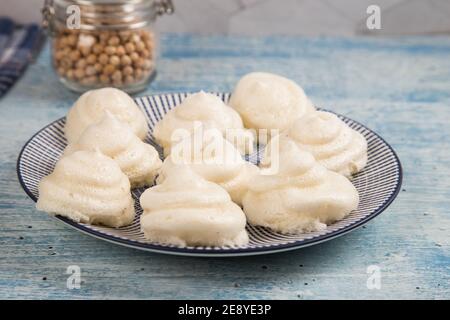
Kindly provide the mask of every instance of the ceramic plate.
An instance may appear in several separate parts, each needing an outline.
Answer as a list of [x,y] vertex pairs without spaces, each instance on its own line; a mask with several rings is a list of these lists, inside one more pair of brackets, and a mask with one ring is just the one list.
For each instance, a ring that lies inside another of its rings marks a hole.
[[[64,223],[80,231],[98,238],[137,249],[170,254],[204,256],[232,256],[265,254],[295,249],[312,245],[329,240],[344,234],[364,224],[385,210],[398,194],[401,185],[402,173],[400,162],[393,149],[377,134],[361,124],[346,117],[337,115],[351,127],[364,135],[368,143],[368,163],[365,169],[353,177],[352,182],[358,190],[360,197],[360,203],[358,209],[342,220],[331,225],[327,229],[315,232],[293,235],[286,235],[273,232],[265,228],[247,225],[250,241],[248,245],[243,247],[180,247],[149,242],[145,240],[139,226],[139,217],[142,211],[139,205],[139,197],[146,188],[134,189],[133,194],[137,215],[132,225],[116,229],[107,227],[93,226],[75,222],[60,216],[55,217]],[[64,133],[65,118],[61,118],[48,125],[35,134],[24,146],[18,158],[17,169],[19,180],[26,193],[36,202],[38,197],[38,184],[41,178],[51,173],[66,144]],[[180,92],[180,94],[163,94],[136,98],[136,102],[144,112],[149,126],[149,133],[146,140],[157,148],[162,156],[161,149],[155,143],[151,134],[154,125],[163,117],[166,112],[178,104],[188,95]],[[255,163],[259,161],[261,150],[250,156],[246,159]],[[230,94],[218,94],[224,101],[228,100]]]

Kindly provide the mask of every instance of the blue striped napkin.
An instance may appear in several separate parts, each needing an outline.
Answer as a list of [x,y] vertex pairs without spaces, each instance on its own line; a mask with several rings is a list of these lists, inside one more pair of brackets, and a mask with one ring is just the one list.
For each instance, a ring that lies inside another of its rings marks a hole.
[[33,61],[34,57],[39,50],[43,41],[43,34],[41,30],[36,24],[32,24],[23,26],[17,26],[10,18],[4,17],[0,17],[0,98],[13,86],[23,73],[28,65]]

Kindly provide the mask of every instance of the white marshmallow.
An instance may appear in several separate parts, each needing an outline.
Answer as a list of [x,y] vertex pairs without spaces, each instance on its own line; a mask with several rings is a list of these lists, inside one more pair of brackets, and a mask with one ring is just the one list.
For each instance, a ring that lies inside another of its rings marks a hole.
[[[319,164],[310,153],[300,150],[292,140],[279,145],[279,165],[278,172],[273,175],[260,175],[252,179],[252,183],[243,199],[243,207],[248,219],[249,223],[270,228],[281,233],[297,233],[320,230],[326,228],[326,225],[341,219],[357,208],[359,200],[357,190],[346,177],[328,170]],[[264,165],[268,166],[275,157],[276,152],[272,150],[271,157],[264,159]],[[274,139],[267,147],[273,147]]]
[[286,78],[274,74],[259,72],[254,72],[243,76],[236,85],[229,102],[230,106],[236,110],[241,116],[246,128],[261,129],[273,129],[284,130],[290,126],[295,119],[315,109],[301,87],[294,82]]
[[362,134],[352,129],[335,115],[328,112],[316,111],[318,112],[309,113],[303,117],[296,120],[283,136],[293,139],[299,148],[309,152],[314,156],[319,163],[328,169],[344,175],[349,176],[362,170],[365,166],[367,162],[367,142]]
[[[164,149],[164,154],[169,155],[171,146],[178,141],[174,141],[174,134],[175,130],[184,130],[188,132],[193,132],[195,128],[196,122],[201,125],[204,130],[217,129],[221,131],[225,138],[229,139],[238,149],[243,154],[252,153],[254,138],[252,133],[244,128],[242,120],[237,112],[225,104],[217,95],[201,92],[189,95],[177,106],[166,114],[162,120],[157,123],[154,129],[153,134],[156,140]],[[236,138],[236,142],[232,141]]]
[[88,91],[79,97],[68,113],[65,126],[65,135],[69,144],[77,141],[85,129],[91,124],[99,122],[103,117],[106,110],[115,115],[121,121],[128,124],[136,135],[141,139],[144,139],[147,133],[147,124],[143,113],[128,94],[118,89],[112,88],[102,88]]
[[130,191],[130,184],[126,175],[122,173],[117,163],[110,158],[97,151],[78,151],[58,161],[53,172],[41,180],[39,186],[39,198],[36,206],[38,210],[45,211],[53,215],[59,215],[67,217],[77,222],[93,224],[99,224],[114,227],[120,227],[130,224],[133,220],[135,215],[134,204]]
[[233,201],[241,206],[242,198],[247,191],[251,178],[258,173],[258,167],[244,160],[239,152],[230,142],[223,138],[219,130],[210,130],[210,135],[194,134],[176,145],[172,147],[172,152],[164,161],[157,179],[157,183],[162,183],[167,175],[179,164],[183,164],[188,166],[197,174],[207,180],[221,185],[230,195]]
[[117,162],[121,169],[130,179],[131,187],[134,188],[152,184],[159,168],[161,167],[162,163],[156,150],[153,146],[145,143],[136,136],[128,125],[120,121],[107,110],[106,113],[101,121],[87,127],[76,143],[69,144],[65,149],[64,156],[69,155],[78,150],[99,150],[104,154]]
[[245,229],[246,223],[246,218],[240,207],[232,202],[226,191],[218,185],[203,179],[191,171],[188,166],[179,165],[172,169],[162,184],[149,188],[141,195],[140,202],[143,212],[141,219],[141,227],[147,239],[156,242],[172,244],[180,246],[241,246],[248,243],[248,235]]

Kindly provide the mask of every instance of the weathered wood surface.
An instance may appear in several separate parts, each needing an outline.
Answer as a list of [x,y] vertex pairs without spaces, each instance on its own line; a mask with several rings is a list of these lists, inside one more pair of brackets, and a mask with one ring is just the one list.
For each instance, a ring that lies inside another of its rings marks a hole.
[[[173,91],[217,90],[228,91],[242,74],[252,70],[262,70],[280,73],[298,81],[317,104],[344,114],[367,125],[382,135],[397,151],[404,167],[404,189],[388,210],[362,228],[330,242],[300,250],[278,254],[241,258],[206,259],[168,256],[143,252],[114,245],[84,235],[35,210],[34,204],[19,187],[15,169],[17,156],[25,141],[36,131],[51,121],[64,115],[77,96],[61,86],[49,68],[48,47],[18,84],[0,102],[0,298],[177,298],[235,298],[239,299],[258,298],[294,299],[335,298],[450,298],[450,38],[423,38],[380,40],[354,39],[308,39],[285,37],[256,38],[184,36],[174,34],[163,36],[158,78],[144,94]],[[81,289],[66,289],[66,268],[70,265],[79,265],[82,273]],[[369,290],[366,285],[368,265],[378,265],[381,269],[381,289]]]

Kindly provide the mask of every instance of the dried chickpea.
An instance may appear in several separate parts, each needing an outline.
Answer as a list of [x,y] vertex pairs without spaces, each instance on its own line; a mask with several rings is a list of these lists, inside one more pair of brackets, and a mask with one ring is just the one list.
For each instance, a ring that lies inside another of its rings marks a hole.
[[140,42],[141,40],[141,39],[140,35],[136,34],[132,34],[131,39],[134,43]]
[[151,69],[153,67],[153,63],[149,60],[144,60],[143,63],[142,67],[147,70]]
[[77,43],[78,39],[76,35],[72,34],[68,36],[66,42],[67,40],[67,44],[71,46],[75,46]]
[[85,68],[86,64],[87,64],[85,59],[81,58],[83,59],[79,59],[76,63],[76,67],[80,69],[81,69]]
[[141,52],[145,49],[145,45],[144,42],[140,41],[136,42],[135,46],[137,51],[140,52]]
[[69,44],[68,45],[67,37],[63,36],[61,36],[61,37],[58,42],[59,42],[59,46],[64,47],[68,46]]
[[138,81],[139,80],[143,77],[143,71],[140,69],[136,69],[135,72],[135,77]]
[[80,51],[82,55],[86,57],[86,56],[90,55],[92,50],[90,46],[84,46],[80,48]]
[[137,68],[140,68],[144,66],[144,61],[146,61],[142,58],[140,56],[137,60],[133,61],[133,66]]
[[112,74],[112,76],[111,77],[113,81],[121,81],[122,79],[122,75],[121,71],[117,70]]
[[97,54],[101,54],[99,53],[103,52],[103,46],[101,44],[97,43],[93,45],[92,49],[93,53]]
[[120,58],[116,55],[114,55],[110,57],[109,62],[111,64],[115,66],[119,65],[120,63]]
[[63,50],[57,50],[54,55],[54,58],[57,60],[61,60],[64,56],[65,54]]
[[133,68],[130,66],[125,66],[122,71],[124,72],[122,73],[126,76],[134,74],[133,73]]
[[117,55],[122,56],[126,54],[126,50],[125,50],[124,46],[121,45],[117,47],[116,53]]
[[149,50],[147,49],[143,49],[142,52],[142,56],[145,58],[151,58],[151,54]]
[[129,31],[121,31],[119,32],[119,36],[123,42],[124,41],[125,41],[129,39],[131,35],[131,32]]
[[97,73],[100,73],[101,72],[103,68],[101,63],[96,63],[94,66],[95,69]]
[[75,77],[78,79],[82,79],[85,75],[84,70],[82,69],[76,69],[74,72]]
[[139,58],[139,57],[138,53],[134,52],[133,51],[130,55],[131,60],[134,62],[138,60]]
[[108,76],[104,74],[101,74],[99,78],[101,83],[104,84],[108,84],[110,81],[109,76]]
[[96,60],[97,62],[97,56],[95,54],[91,54],[87,56],[86,60],[88,64],[95,64]]
[[151,50],[152,50],[152,49],[154,45],[152,40],[145,40],[145,44],[148,49]]
[[62,50],[64,53],[64,55],[69,55],[70,51],[71,53],[71,48],[70,47],[66,47],[63,49]]
[[78,60],[80,57],[81,56],[80,51],[76,50],[72,50],[69,55],[69,58],[74,61]]
[[133,83],[135,81],[132,75],[127,75],[125,78],[125,83],[128,84]]
[[100,63],[104,65],[108,63],[109,59],[108,55],[104,53],[103,53],[99,55],[98,60]]
[[96,74],[97,72],[94,66],[92,65],[88,65],[85,70],[85,74],[88,76],[92,76]]
[[104,52],[109,55],[114,55],[116,52],[116,47],[112,46],[107,46],[106,48],[105,46]]
[[73,69],[69,69],[68,71],[67,69],[66,76],[67,78],[71,80],[73,80],[75,77],[74,71]]
[[135,51],[135,47],[133,43],[131,42],[127,42],[125,45],[126,52],[130,53],[130,54],[134,52]]
[[121,64],[125,66],[131,65],[132,61],[130,57],[131,56],[125,55],[124,54],[121,58]]
[[64,45],[62,43],[61,38],[56,38],[53,42],[53,49],[54,51],[58,51],[60,49],[64,48]]
[[111,75],[116,69],[114,65],[108,64],[104,67],[103,72],[103,73],[107,75]]
[[117,46],[120,42],[120,41],[119,37],[115,36],[111,36],[113,37],[109,38],[108,43],[111,46]]
[[61,58],[60,64],[62,67],[67,68],[67,69],[72,67],[74,63],[73,62],[70,58],[66,57],[62,59]]

